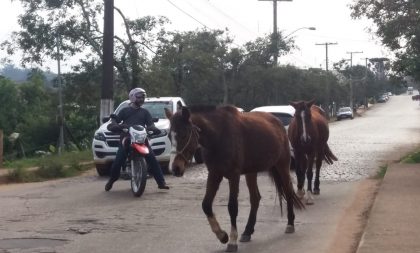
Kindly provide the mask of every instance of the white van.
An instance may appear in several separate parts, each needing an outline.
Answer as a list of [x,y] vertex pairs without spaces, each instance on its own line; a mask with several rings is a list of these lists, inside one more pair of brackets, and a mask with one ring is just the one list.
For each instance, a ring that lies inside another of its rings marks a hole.
[[407,93],[408,95],[412,95],[413,93],[413,87],[409,86],[411,87],[407,87]]

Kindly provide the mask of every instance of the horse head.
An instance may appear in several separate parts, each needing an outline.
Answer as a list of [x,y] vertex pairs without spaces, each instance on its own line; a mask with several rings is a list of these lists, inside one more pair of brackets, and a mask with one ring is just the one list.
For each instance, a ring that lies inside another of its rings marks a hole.
[[198,147],[198,134],[199,129],[191,122],[189,109],[186,107],[182,107],[182,109],[174,114],[165,108],[165,112],[166,116],[170,121],[170,137],[172,144],[176,151],[176,154],[172,164],[172,172],[174,176],[182,177],[184,173],[186,166],[192,158],[195,152]]
[[308,101],[303,101],[293,102],[289,103],[295,108],[295,118],[297,125],[298,134],[301,144],[305,146],[305,145],[309,145],[312,141],[311,133],[312,131],[312,123],[311,119],[312,117],[311,112],[311,108],[315,101],[313,98],[312,100]]

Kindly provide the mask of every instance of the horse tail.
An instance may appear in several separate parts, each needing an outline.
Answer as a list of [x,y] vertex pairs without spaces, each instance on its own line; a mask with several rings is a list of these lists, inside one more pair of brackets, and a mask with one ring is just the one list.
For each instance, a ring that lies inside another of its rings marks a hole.
[[332,163],[333,165],[333,161],[337,161],[338,160],[336,156],[333,154],[328,145],[327,143],[325,148],[324,155],[324,159],[327,163],[331,165]]
[[291,200],[293,204],[293,206],[297,209],[305,209],[304,205],[296,194],[294,190],[292,181],[290,176],[289,169],[288,167],[287,170],[282,171],[281,172],[279,167],[274,167],[269,170],[271,178],[274,182],[278,193],[280,197],[280,206],[282,207],[281,203],[281,198],[284,198],[287,202],[287,200]]

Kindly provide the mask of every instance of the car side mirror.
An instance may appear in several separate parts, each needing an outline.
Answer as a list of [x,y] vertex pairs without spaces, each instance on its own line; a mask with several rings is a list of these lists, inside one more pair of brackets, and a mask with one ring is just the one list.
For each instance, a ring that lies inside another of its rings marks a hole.
[[102,119],[102,123],[107,123],[105,122],[109,121],[110,117],[109,116],[107,117],[103,117]]

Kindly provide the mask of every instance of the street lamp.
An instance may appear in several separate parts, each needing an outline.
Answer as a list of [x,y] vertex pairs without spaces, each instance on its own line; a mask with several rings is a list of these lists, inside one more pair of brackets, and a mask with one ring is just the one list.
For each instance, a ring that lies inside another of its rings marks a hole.
[[293,34],[300,30],[306,29],[309,30],[316,30],[316,28],[314,27],[301,27],[293,31],[284,37],[284,39],[288,38],[289,37]]

